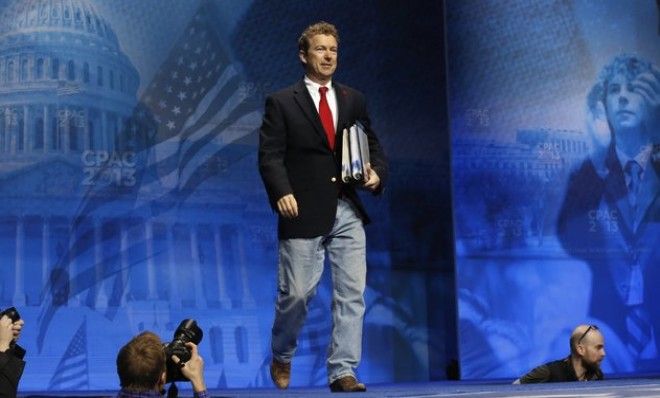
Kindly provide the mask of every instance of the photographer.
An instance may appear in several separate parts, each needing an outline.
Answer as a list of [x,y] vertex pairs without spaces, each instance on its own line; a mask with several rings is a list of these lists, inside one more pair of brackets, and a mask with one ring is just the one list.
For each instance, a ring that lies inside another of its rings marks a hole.
[[[160,397],[164,392],[164,386],[168,380],[167,371],[167,361],[163,343],[157,335],[151,332],[143,332],[131,340],[120,349],[117,358],[117,372],[120,380],[121,390],[117,397],[124,398]],[[202,357],[198,353],[197,345],[187,341],[186,346],[190,351],[190,359],[182,364],[178,356],[173,355],[171,359],[175,364],[179,364],[181,374],[190,381],[196,398],[208,398],[203,374],[204,364]]]
[[23,326],[25,322],[17,315],[19,314],[12,308],[2,312],[0,316],[0,397],[16,397],[18,385],[25,366],[23,359],[25,352],[23,348],[16,344]]

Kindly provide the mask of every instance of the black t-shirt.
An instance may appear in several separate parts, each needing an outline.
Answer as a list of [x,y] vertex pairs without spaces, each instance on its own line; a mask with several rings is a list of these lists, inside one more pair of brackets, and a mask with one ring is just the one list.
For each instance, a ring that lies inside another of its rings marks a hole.
[[5,352],[0,352],[0,398],[12,398],[16,397],[18,384],[23,372],[25,365],[23,358],[25,354],[25,350],[18,345],[15,345]]
[[[551,382],[559,382],[578,381],[577,377],[569,356],[567,358],[546,363],[535,368],[520,378],[519,380],[521,384]],[[599,369],[595,371],[587,371],[586,380],[603,380],[604,376],[601,370]]]

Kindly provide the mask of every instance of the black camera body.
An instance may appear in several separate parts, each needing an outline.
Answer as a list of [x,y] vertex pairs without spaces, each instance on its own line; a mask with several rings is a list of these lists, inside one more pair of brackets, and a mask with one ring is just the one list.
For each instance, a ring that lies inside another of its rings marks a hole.
[[20,315],[15,307],[11,307],[1,311],[0,312],[0,319],[4,316],[6,316],[12,320],[12,322],[16,322],[20,320],[21,319]]
[[179,325],[175,331],[173,340],[163,345],[166,356],[166,382],[172,382],[189,380],[181,373],[180,364],[175,364],[171,358],[175,354],[180,360],[182,364],[191,359],[192,351],[184,344],[191,342],[198,346],[203,337],[203,332],[198,326],[196,321],[192,319],[184,319]]

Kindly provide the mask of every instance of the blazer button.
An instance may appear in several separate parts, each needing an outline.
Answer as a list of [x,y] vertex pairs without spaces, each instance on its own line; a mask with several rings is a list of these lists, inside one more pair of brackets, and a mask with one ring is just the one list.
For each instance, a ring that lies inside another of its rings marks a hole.
[[336,177],[332,177],[331,180],[331,182],[334,182],[332,183],[336,182],[337,178],[336,180]]

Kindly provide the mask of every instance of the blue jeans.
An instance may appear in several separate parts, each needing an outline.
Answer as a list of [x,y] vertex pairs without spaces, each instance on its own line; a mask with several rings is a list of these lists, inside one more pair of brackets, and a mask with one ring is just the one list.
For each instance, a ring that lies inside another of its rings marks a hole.
[[297,346],[297,338],[307,316],[309,300],[314,296],[323,272],[325,255],[327,251],[331,269],[333,292],[332,314],[333,324],[331,341],[328,348],[327,369],[329,383],[346,376],[354,376],[361,357],[363,316],[365,311],[364,294],[366,282],[366,242],[363,224],[348,202],[340,199],[338,203],[335,224],[328,235],[307,239],[287,239],[279,241],[278,290],[275,319],[272,331],[272,344],[273,358],[279,362],[290,363]]

